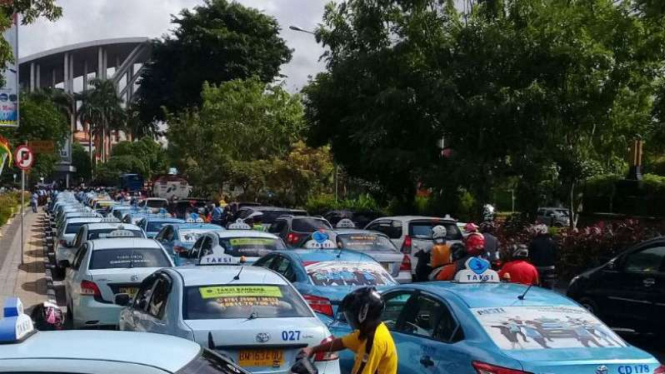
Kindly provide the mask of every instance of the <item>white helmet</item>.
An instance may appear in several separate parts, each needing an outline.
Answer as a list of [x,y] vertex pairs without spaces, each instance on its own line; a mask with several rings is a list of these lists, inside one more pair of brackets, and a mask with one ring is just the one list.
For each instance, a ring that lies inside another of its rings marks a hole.
[[432,238],[436,240],[437,239],[442,239],[446,237],[447,235],[447,231],[445,227],[441,225],[436,225],[432,230]]
[[548,227],[544,224],[539,224],[534,227],[536,234],[541,235],[546,235],[548,232]]

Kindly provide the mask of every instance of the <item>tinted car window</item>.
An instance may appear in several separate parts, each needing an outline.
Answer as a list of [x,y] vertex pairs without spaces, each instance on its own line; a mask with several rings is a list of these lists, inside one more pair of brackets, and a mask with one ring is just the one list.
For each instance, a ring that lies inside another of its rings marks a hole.
[[293,213],[289,210],[271,210],[269,211],[261,211],[263,214],[262,218],[262,222],[266,224],[271,224],[275,222],[275,220],[281,216],[291,214]]
[[411,222],[409,225],[409,235],[414,238],[423,239],[431,239],[432,232],[432,228],[436,226],[440,225],[445,227],[447,232],[447,240],[461,240],[463,235],[455,223],[451,223],[434,221],[422,221],[420,222]]
[[624,267],[625,271],[629,272],[648,273],[654,273],[662,271],[661,266],[665,257],[665,247],[652,247],[641,251],[628,255]]
[[71,223],[67,225],[65,232],[65,234],[76,234],[83,225],[87,223]]
[[321,229],[333,229],[326,221],[320,219],[308,218],[298,218],[292,220],[292,230],[298,232],[312,232]]
[[163,226],[167,224],[168,223],[160,222],[149,222],[147,225],[146,231],[151,232],[156,232],[160,231]]
[[99,250],[92,253],[89,269],[93,270],[98,269],[133,268],[158,267],[169,267],[170,263],[162,250],[149,248],[137,249],[130,248],[124,249],[119,249]]
[[250,237],[244,238],[220,238],[219,242],[224,249],[226,254],[237,257],[243,256],[254,257],[258,257],[266,254],[266,251],[281,250],[286,248],[281,239]]
[[359,233],[357,234],[337,234],[337,242],[341,244],[341,248],[363,251],[398,252],[394,245],[386,236],[368,233]]
[[279,318],[312,317],[312,314],[300,297],[291,287],[284,285],[244,284],[235,284],[233,285],[221,285],[185,287],[185,295],[183,316],[184,320],[213,319],[245,319],[250,317],[255,318]]
[[147,206],[151,208],[165,208],[168,206],[168,202],[165,200],[148,200],[147,202]]

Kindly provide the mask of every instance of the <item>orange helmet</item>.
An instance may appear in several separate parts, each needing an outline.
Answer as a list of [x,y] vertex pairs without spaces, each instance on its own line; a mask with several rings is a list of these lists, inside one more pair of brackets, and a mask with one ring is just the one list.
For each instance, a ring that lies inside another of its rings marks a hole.
[[467,237],[465,242],[466,246],[467,253],[471,256],[480,256],[484,250],[485,240],[483,235],[477,232],[474,232]]

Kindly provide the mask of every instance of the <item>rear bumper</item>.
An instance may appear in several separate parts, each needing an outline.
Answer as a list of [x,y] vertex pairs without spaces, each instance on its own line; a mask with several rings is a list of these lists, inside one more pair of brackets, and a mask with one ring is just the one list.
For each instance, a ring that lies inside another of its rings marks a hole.
[[83,296],[78,298],[78,302],[73,305],[74,313],[74,328],[96,327],[109,326],[117,326],[119,322],[119,315],[122,309],[122,307],[109,303],[101,303],[97,301],[96,302],[92,296]]

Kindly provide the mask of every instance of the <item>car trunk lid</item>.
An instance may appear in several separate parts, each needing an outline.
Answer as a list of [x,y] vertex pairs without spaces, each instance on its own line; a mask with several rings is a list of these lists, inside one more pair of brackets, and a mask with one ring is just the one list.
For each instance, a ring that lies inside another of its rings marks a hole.
[[[636,348],[628,346],[620,348],[594,348],[554,349],[520,350],[511,351],[507,353],[510,357],[518,359],[526,372],[541,373],[574,374],[582,373],[617,374],[652,374],[659,366],[658,361],[646,353]],[[601,344],[609,344],[602,340]]]
[[102,299],[107,302],[114,302],[115,295],[121,293],[127,293],[132,297],[135,295],[144,279],[151,274],[160,269],[155,267],[141,268],[135,268],[103,269],[93,270],[89,270],[92,280],[98,287],[100,291]]

